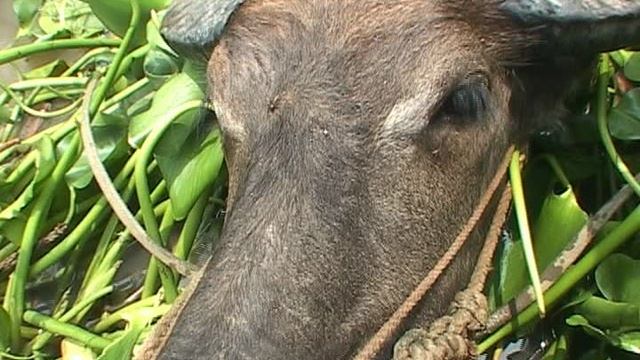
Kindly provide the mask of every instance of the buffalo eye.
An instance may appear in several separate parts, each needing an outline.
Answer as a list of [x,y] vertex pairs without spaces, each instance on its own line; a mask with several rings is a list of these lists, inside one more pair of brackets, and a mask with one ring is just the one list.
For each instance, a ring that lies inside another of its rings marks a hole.
[[489,100],[489,86],[486,77],[479,75],[473,75],[468,77],[458,84],[450,91],[440,107],[438,114],[435,118],[436,121],[456,125],[462,125],[482,120],[487,112]]

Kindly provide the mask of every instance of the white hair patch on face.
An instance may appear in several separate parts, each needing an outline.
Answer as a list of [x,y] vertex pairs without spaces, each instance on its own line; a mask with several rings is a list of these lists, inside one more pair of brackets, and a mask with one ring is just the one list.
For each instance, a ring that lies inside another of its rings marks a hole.
[[425,125],[420,121],[416,121],[416,117],[424,108],[424,98],[417,96],[406,100],[403,100],[395,104],[386,118],[382,126],[379,136],[386,138],[411,133]]

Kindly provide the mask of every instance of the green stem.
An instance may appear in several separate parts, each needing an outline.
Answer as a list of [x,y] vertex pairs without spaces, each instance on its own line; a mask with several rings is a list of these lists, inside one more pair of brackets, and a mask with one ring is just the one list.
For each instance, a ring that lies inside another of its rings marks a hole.
[[545,312],[543,297],[543,293],[540,282],[540,278],[532,242],[530,229],[528,220],[520,167],[520,151],[514,151],[510,165],[510,180],[512,189],[514,206],[518,225],[521,238],[527,266],[532,285],[539,309],[541,315],[544,316]]
[[[77,314],[93,305],[96,301],[105,296],[113,291],[113,286],[108,286],[93,293],[88,297],[79,302],[70,309],[64,314],[57,319],[59,322],[66,323],[72,320]],[[40,334],[34,339],[32,349],[35,350],[39,350],[47,344],[51,338],[52,334],[47,332]]]
[[127,313],[129,313],[140,308],[153,306],[159,304],[160,300],[159,295],[155,295],[150,297],[142,299],[129,305],[122,308],[108,315],[103,318],[94,326],[93,331],[97,333],[101,333],[107,331],[110,327],[114,325],[120,321],[125,319]]
[[[185,103],[169,112],[158,121],[158,123],[147,137],[140,149],[140,156],[135,166],[134,174],[136,181],[136,188],[141,211],[145,227],[151,239],[158,244],[162,244],[162,238],[159,229],[157,221],[154,215],[152,203],[150,198],[148,181],[146,170],[146,164],[149,163],[153,154],[153,150],[172,121],[183,113],[202,106],[202,101],[198,100],[194,100]],[[172,295],[177,293],[172,273],[168,267],[163,264],[159,264],[158,270],[160,273],[161,281],[167,296],[167,301],[172,301],[170,299]],[[149,291],[147,287],[147,296]]]
[[[39,259],[32,265],[30,274],[32,277],[37,275],[57,262],[61,259],[80,243],[92,229],[95,223],[108,212],[106,198],[102,197],[98,201],[85,216],[79,224],[75,226],[71,233],[68,235],[52,249]],[[137,152],[132,155],[114,181],[115,187],[123,187],[133,171],[134,165],[137,158]]]
[[34,202],[33,208],[27,219],[17,260],[15,272],[11,275],[13,279],[12,286],[6,296],[11,297],[9,310],[11,321],[11,328],[12,350],[17,351],[20,345],[20,326],[25,304],[25,288],[34,249],[38,241],[42,228],[42,224],[49,211],[52,200],[67,171],[73,164],[77,158],[80,149],[80,138],[77,133],[73,138],[67,151],[62,156],[52,173],[50,178],[45,183],[42,191]]
[[[583,278],[593,270],[602,261],[626,241],[634,236],[640,229],[640,205],[619,225],[614,229],[602,240],[598,243],[578,262],[574,266],[570,268],[559,278],[557,282],[550,287],[545,294],[545,302],[548,307],[553,306],[579,282]],[[526,325],[537,317],[538,313],[537,307],[532,304],[516,316],[512,321],[496,331],[478,345],[478,353],[483,353],[524,325]]]
[[204,191],[188,214],[178,240],[174,248],[174,254],[181,259],[186,260],[188,257],[197,234],[198,229],[201,223],[204,212],[210,196],[211,191]]
[[109,67],[103,81],[96,89],[91,98],[91,103],[89,109],[89,113],[91,120],[95,116],[113,83],[116,79],[116,75],[118,74],[118,70],[121,66],[122,62],[126,55],[136,29],[140,21],[140,8],[138,0],[131,0],[132,13],[129,26],[117,51],[112,62]]
[[75,340],[88,347],[101,350],[107,347],[111,342],[108,340],[77,326],[64,323],[52,318],[33,311],[26,311],[24,314],[24,321],[52,333],[64,336]]
[[598,128],[604,146],[611,160],[621,175],[638,196],[640,196],[640,185],[635,179],[633,175],[617,151],[613,143],[611,136],[609,132],[607,115],[608,103],[608,86],[611,75],[611,67],[609,62],[609,58],[607,54],[602,54],[600,58],[599,67],[599,72],[597,86],[596,113]]
[[0,65],[22,58],[49,51],[65,49],[81,48],[112,47],[119,46],[121,42],[119,39],[89,38],[91,39],[67,39],[55,40],[30,44],[11,48],[0,51]]
[[[148,265],[141,296],[143,298],[149,297],[155,293],[157,288],[157,277],[159,270],[158,268],[159,264],[158,259],[151,257]],[[160,234],[163,246],[166,246],[167,240],[168,237],[175,224],[171,203],[169,205],[163,215],[160,225]],[[166,293],[167,302],[171,303],[177,296],[177,292],[170,293]],[[175,274],[172,273],[171,281],[175,283]],[[174,287],[169,287],[170,290],[174,290]]]
[[10,242],[10,243],[5,246],[1,249],[0,250],[0,262],[1,262],[9,256],[17,251],[19,248],[18,246]]

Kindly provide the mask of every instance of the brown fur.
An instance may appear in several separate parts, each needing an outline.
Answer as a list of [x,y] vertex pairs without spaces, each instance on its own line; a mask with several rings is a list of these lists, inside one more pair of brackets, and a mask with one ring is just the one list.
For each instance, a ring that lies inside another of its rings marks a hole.
[[[230,177],[228,212],[222,238],[202,276],[171,329],[170,339],[158,350],[160,359],[340,359],[352,356],[403,300],[448,247],[475,204],[508,144],[529,127],[531,109],[543,113],[556,107],[572,76],[548,82],[540,102],[520,101],[533,96],[538,82],[528,80],[568,73],[575,63],[549,68],[546,63],[515,70],[512,65],[528,64],[530,46],[540,41],[530,31],[518,27],[497,10],[499,1],[373,0],[248,0],[234,15],[214,51],[209,64],[211,94],[225,137],[225,148]],[[429,295],[415,320],[421,324],[442,314],[454,293],[467,283],[480,242],[471,242]],[[470,95],[487,103],[475,116],[446,112],[452,95]]]

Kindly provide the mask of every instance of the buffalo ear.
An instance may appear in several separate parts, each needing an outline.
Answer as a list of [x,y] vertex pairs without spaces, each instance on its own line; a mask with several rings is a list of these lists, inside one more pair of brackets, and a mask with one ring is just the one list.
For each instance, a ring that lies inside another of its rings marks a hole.
[[640,0],[505,0],[500,6],[518,22],[543,33],[545,48],[554,52],[569,53],[596,53],[640,44]]
[[190,58],[207,61],[213,49],[214,44],[222,34],[229,19],[236,9],[242,4],[245,0],[173,0],[172,5],[164,17],[161,32],[163,36],[170,46],[181,55]]

